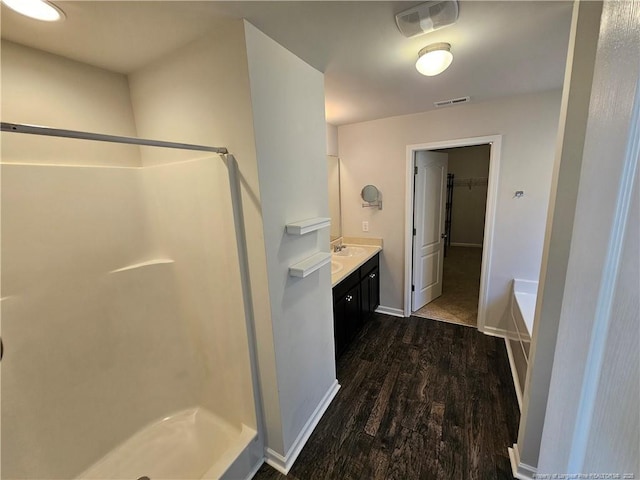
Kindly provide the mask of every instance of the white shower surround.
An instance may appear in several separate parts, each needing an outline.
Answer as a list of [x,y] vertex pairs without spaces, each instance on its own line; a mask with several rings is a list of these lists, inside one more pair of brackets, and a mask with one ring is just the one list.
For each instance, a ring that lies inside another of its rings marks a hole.
[[[226,167],[217,155],[203,159],[143,168],[2,164],[3,335],[7,348],[3,364],[3,474],[9,478],[74,478],[102,461],[102,466],[128,462],[132,452],[118,457],[136,438],[154,436],[143,448],[150,465],[141,465],[136,477],[150,475],[176,433],[194,439],[193,455],[206,453],[205,464],[200,464],[204,478],[218,478],[251,443],[257,431],[247,338]],[[174,478],[190,478],[192,472],[178,456],[173,464],[164,456],[165,471],[174,472]],[[199,422],[157,422],[190,409]],[[168,438],[160,423],[179,425]],[[100,478],[120,478],[118,469],[105,476],[103,468]]]

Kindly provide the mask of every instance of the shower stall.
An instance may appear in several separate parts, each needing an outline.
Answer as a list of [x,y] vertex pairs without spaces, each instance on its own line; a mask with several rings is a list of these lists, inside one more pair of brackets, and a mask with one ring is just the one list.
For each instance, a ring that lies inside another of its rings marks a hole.
[[[1,450],[2,478],[11,479],[238,479],[247,478],[263,454],[258,433],[260,420],[250,293],[236,160],[224,149],[3,123],[3,142],[15,136],[36,156],[28,163],[2,163],[1,168],[2,287],[1,310],[2,361]],[[92,142],[97,150],[108,142],[148,151],[168,148],[193,152],[193,158],[142,166],[66,165],[62,162],[37,163],[39,148],[58,148],[64,142]]]

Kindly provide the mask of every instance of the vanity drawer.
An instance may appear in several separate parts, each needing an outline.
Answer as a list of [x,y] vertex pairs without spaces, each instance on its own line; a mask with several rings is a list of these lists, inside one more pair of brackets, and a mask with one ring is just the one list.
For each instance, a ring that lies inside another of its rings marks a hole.
[[377,270],[379,269],[379,253],[378,253],[362,265],[359,269],[359,273],[360,279],[363,279],[369,275],[374,269]]

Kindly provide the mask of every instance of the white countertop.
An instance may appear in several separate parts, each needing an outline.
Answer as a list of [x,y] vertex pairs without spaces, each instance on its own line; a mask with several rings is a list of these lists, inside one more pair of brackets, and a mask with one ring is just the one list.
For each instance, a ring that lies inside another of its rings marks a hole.
[[374,256],[382,250],[382,247],[378,245],[359,245],[348,243],[343,243],[348,247],[357,247],[363,249],[365,253],[348,257],[337,255],[333,253],[331,258],[333,267],[333,262],[336,262],[342,265],[342,269],[335,273],[332,273],[332,287],[334,287]]

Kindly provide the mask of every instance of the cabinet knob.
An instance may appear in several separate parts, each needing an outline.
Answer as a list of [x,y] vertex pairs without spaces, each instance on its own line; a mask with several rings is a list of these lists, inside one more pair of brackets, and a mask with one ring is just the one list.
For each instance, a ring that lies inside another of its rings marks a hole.
[[369,276],[369,278],[373,279],[374,277],[375,279],[376,275],[375,273],[371,273]]
[[347,302],[351,302],[353,298],[352,295],[348,295],[347,297],[346,295],[346,300]]

